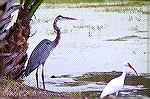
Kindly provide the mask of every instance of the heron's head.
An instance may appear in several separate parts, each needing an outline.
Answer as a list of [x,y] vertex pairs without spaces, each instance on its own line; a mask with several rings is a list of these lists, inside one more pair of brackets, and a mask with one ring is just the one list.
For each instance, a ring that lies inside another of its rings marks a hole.
[[124,62],[124,66],[127,67],[131,68],[136,74],[137,76],[138,74],[131,64],[128,62]]
[[63,15],[58,15],[56,18],[56,20],[62,20],[60,21],[67,20],[78,20],[75,18],[67,17],[61,16]]

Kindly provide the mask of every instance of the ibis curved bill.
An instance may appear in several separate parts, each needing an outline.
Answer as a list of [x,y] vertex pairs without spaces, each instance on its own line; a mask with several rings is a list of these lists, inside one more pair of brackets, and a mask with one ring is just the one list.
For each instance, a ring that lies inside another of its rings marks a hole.
[[127,67],[131,68],[136,74],[137,75],[138,75],[135,69],[127,62],[124,63],[123,71],[122,75],[116,78],[111,80],[106,86],[101,94],[100,98],[104,98],[106,96],[111,94],[116,93],[116,97],[117,96],[119,91],[120,91],[124,84],[125,77],[127,72],[125,69]]

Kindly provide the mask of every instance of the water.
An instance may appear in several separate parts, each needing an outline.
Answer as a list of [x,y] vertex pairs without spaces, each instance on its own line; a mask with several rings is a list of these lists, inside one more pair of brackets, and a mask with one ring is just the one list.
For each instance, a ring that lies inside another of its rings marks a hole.
[[[45,64],[45,75],[46,89],[48,90],[60,92],[68,92],[91,91],[102,91],[105,85],[98,84],[98,82],[91,81],[81,85],[72,87],[73,86],[64,86],[64,83],[71,82],[76,82],[73,77],[79,76],[85,73],[90,72],[101,72],[118,71],[122,71],[122,65],[124,61],[129,61],[134,67],[138,73],[147,73],[147,61],[148,63],[147,56],[147,33],[148,35],[147,28],[147,15],[142,13],[146,8],[144,7],[134,7],[137,9],[134,11],[118,12],[110,11],[106,11],[106,7],[79,7],[79,4],[59,4],[53,5],[47,4],[43,4],[37,11],[35,14],[36,18],[34,17],[31,23],[32,29],[32,33],[37,32],[34,36],[30,38],[28,42],[29,44],[29,48],[27,52],[29,56],[37,44],[42,40],[46,38],[54,41],[56,35],[53,31],[52,25],[54,20],[57,15],[61,15],[66,16],[77,18],[79,20],[68,21],[64,21],[58,24],[61,28],[61,39],[58,45],[51,54],[47,60]],[[32,86],[36,86],[35,75],[36,69],[31,75],[27,77],[25,83]],[[69,75],[69,77],[49,78],[53,75],[58,76],[65,75]],[[122,89],[136,89],[136,86],[127,86]],[[39,75],[41,75],[41,68],[39,71]],[[40,76],[39,78],[40,82],[42,82]],[[134,73],[130,69],[129,72]],[[43,83],[40,83],[41,88]],[[109,9],[115,9],[114,7]]]

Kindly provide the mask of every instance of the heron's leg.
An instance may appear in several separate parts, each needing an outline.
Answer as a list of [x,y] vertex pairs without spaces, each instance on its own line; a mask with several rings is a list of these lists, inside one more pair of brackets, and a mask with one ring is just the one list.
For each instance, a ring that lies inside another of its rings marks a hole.
[[39,88],[38,83],[38,70],[39,66],[37,66],[36,76],[37,88]]
[[42,75],[43,87],[45,90],[45,86],[44,77],[44,66],[45,62],[43,63],[42,64]]

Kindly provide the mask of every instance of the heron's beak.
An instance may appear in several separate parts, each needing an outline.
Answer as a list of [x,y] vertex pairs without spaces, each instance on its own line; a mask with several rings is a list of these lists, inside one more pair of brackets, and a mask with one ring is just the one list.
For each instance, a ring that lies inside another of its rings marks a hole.
[[78,20],[76,18],[66,17],[66,19],[71,20]]
[[138,77],[138,74],[134,68],[128,63],[128,65],[133,71],[134,69],[134,71]]

